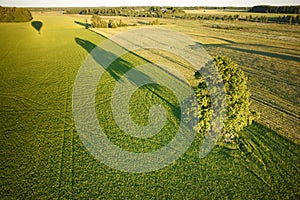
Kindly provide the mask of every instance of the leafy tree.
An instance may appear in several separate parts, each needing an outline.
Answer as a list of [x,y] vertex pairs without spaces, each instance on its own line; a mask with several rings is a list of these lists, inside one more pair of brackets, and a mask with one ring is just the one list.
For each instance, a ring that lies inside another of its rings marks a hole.
[[129,26],[121,20],[118,21],[120,22],[116,25],[119,27],[122,27]]
[[239,15],[234,15],[234,18],[237,22],[239,19]]
[[28,9],[24,8],[20,8],[12,7],[14,8],[8,7],[1,7],[0,5],[0,22],[27,22],[32,20],[33,18],[30,11]]
[[269,19],[267,15],[265,18],[265,23],[268,23]]
[[160,22],[157,18],[156,20],[150,21],[149,20],[149,25],[160,25]]
[[108,23],[108,27],[111,28],[117,28],[118,27],[117,23],[113,20],[110,19]]
[[[251,124],[253,120],[259,117],[259,114],[255,112],[250,109],[250,93],[247,87],[247,78],[242,70],[238,66],[238,65],[228,58],[219,56],[215,56],[214,59],[214,63],[218,70],[223,80],[224,85],[226,94],[226,119],[224,123],[225,125],[222,133],[224,141],[229,141],[234,139],[237,135],[237,133],[245,127]],[[212,116],[210,93],[204,80],[201,76],[200,72],[196,72],[195,76],[199,81],[199,83],[195,90],[197,98],[198,104],[196,113],[199,118],[198,129],[199,133],[203,135],[210,127],[210,120]]]
[[289,24],[291,25],[293,21],[293,17],[291,16],[289,16]]
[[212,19],[214,23],[216,20],[216,16],[214,15]]
[[93,22],[91,23],[92,27],[97,28],[108,28],[108,22],[104,20],[101,19],[101,17],[94,15],[93,14],[91,21]]

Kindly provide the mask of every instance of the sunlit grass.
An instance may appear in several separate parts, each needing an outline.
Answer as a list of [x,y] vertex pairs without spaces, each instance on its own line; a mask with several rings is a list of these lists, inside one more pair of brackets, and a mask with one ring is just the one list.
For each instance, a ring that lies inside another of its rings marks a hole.
[[[226,146],[216,146],[208,156],[200,160],[198,156],[202,139],[198,138],[181,158],[162,170],[143,174],[132,174],[114,170],[97,161],[87,150],[80,140],[73,121],[72,110],[72,98],[73,84],[78,70],[91,48],[106,39],[100,35],[87,30],[73,21],[83,20],[74,16],[66,16],[55,13],[34,14],[35,19],[44,22],[39,35],[30,23],[0,24],[0,77],[0,123],[1,127],[0,136],[0,199],[14,199],[61,198],[65,199],[94,198],[117,199],[123,198],[190,199],[272,199],[299,198],[299,146],[274,132],[274,130],[296,140],[299,121],[288,113],[299,115],[297,90],[299,82],[299,73],[298,62],[300,47],[294,40],[299,38],[298,27],[282,25],[237,24],[246,28],[242,30],[217,30],[210,27],[210,23],[193,22],[186,20],[165,20],[165,28],[172,28],[188,34],[203,45],[211,55],[226,55],[242,66],[249,77],[248,86],[255,97],[262,101],[255,101],[253,107],[262,113],[262,119],[241,132],[242,144],[238,149],[233,150]],[[138,152],[151,151],[160,147],[170,140],[173,136],[170,130],[176,129],[177,114],[169,105],[170,119],[165,130],[151,140],[135,140],[120,131],[114,122],[109,109],[112,88],[116,83],[116,75],[121,76],[128,69],[147,62],[162,59],[167,65],[179,69],[181,65],[187,67],[188,63],[165,52],[158,53],[147,51],[138,52],[144,59],[132,54],[128,54],[116,61],[103,76],[98,85],[96,105],[99,124],[106,129],[108,137],[116,144],[125,149]],[[140,124],[148,124],[148,108],[154,103],[166,104],[166,100],[176,107],[176,100],[166,88],[160,87],[158,92],[142,86],[131,98],[133,120]],[[76,43],[75,38],[80,38],[90,42],[91,46],[85,48]],[[189,81],[193,77],[188,69],[180,69]],[[277,37],[276,42],[271,36]],[[157,94],[165,98],[158,98]]]

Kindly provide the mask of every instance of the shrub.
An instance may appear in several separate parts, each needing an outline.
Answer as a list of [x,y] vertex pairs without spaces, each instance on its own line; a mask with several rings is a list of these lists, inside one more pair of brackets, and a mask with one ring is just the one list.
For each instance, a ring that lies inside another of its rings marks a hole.
[[151,25],[160,25],[160,21],[157,19],[152,21],[151,22],[150,20],[148,24]]

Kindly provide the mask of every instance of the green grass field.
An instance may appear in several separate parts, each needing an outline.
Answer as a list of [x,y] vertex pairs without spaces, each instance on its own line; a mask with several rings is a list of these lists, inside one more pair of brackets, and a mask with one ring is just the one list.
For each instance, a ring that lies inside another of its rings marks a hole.
[[[92,198],[119,199],[124,198],[139,199],[299,199],[300,177],[299,118],[299,63],[300,57],[299,26],[245,23],[237,24],[223,24],[231,26],[244,26],[242,30],[221,30],[212,28],[211,23],[195,21],[165,20],[165,28],[171,28],[187,34],[204,46],[211,55],[226,55],[239,64],[249,77],[248,85],[253,95],[253,107],[261,113],[261,119],[241,132],[243,144],[238,150],[225,146],[216,146],[208,156],[200,160],[198,154],[201,140],[197,139],[182,157],[164,169],[148,173],[134,174],[117,171],[106,166],[95,159],[87,150],[78,137],[72,113],[72,91],[77,72],[88,53],[107,36],[135,27],[130,27],[113,30],[96,30],[99,34],[86,29],[74,21],[84,22],[84,18],[74,15],[70,16],[53,13],[33,13],[34,20],[43,22],[40,34],[28,23],[20,23],[0,24],[0,73],[1,79],[0,95],[1,111],[0,124],[1,129],[0,142],[0,199],[82,199]],[[98,121],[106,130],[111,141],[123,148],[134,151],[150,151],[164,145],[173,137],[169,130],[176,128],[176,114],[170,116],[170,122],[162,133],[150,140],[134,140],[121,132],[113,121],[110,105],[112,87],[124,73],[135,66],[162,57],[148,51],[141,51],[139,55],[127,54],[112,64],[99,83],[96,98]],[[143,86],[132,96],[131,103],[133,111],[132,118],[142,124],[147,122],[148,118],[138,121],[138,116],[149,112],[144,108],[156,103],[160,103],[168,107],[177,105],[170,92],[162,88],[157,92]],[[167,53],[164,58],[167,65],[175,67],[182,64],[182,60],[173,60]]]
[[[271,23],[265,24],[250,22],[227,22],[219,21],[215,22],[211,21],[202,21],[175,19],[161,19],[161,22],[167,24],[160,27],[173,29],[185,33],[196,41],[203,45],[206,50],[212,55],[224,55],[232,59],[239,64],[249,77],[248,86],[250,88],[253,100],[253,107],[262,114],[259,122],[271,128],[280,134],[299,144],[300,142],[300,111],[299,107],[300,97],[299,89],[300,85],[300,80],[298,74],[300,74],[299,64],[300,58],[300,27],[292,25],[276,24]],[[127,27],[112,30],[108,29],[101,29],[95,30],[108,37],[123,31],[134,29],[136,27]],[[152,18],[143,19],[145,18],[121,18],[124,22],[128,23],[147,22]],[[153,53],[144,53],[142,56],[148,59],[163,59],[170,65],[177,66],[169,60],[153,55]],[[230,30],[215,28],[216,27],[237,27]],[[108,19],[111,17],[103,17]]]

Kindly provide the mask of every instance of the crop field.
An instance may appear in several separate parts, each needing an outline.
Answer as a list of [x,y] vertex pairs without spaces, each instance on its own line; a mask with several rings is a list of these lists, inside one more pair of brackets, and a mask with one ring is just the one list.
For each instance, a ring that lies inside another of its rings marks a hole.
[[[244,142],[242,148],[234,149],[225,145],[217,145],[210,154],[203,159],[199,159],[200,139],[196,138],[184,155],[170,165],[160,170],[139,174],[122,172],[108,167],[94,158],[82,143],[75,126],[72,110],[72,96],[77,72],[87,56],[98,44],[111,36],[124,31],[143,27],[152,18],[121,18],[125,23],[138,23],[137,27],[131,26],[113,29],[86,29],[83,24],[91,16],[67,15],[53,12],[33,13],[34,20],[43,23],[39,32],[29,23],[0,23],[0,110],[1,114],[0,119],[0,199],[127,199],[280,199],[298,199],[300,195],[300,157],[300,120],[299,97],[300,83],[300,27],[281,24],[264,24],[249,22],[220,22],[173,19],[162,19],[159,27],[175,30],[186,34],[203,46],[210,55],[225,55],[239,64],[249,78],[248,86],[252,95],[252,107],[261,113],[261,118],[239,133]],[[111,109],[111,96],[116,82],[129,70],[139,65],[161,60],[170,67],[178,68],[188,63],[167,53],[144,50],[126,54],[112,63],[103,75],[97,87],[95,103],[98,121],[110,140],[122,148],[135,152],[148,152],[162,147],[172,139],[174,130],[178,127],[178,102],[169,90],[161,86],[139,88],[132,96],[130,100],[131,117],[136,123],[145,125],[149,123],[148,111],[152,104],[164,105],[169,116],[163,130],[154,137],[147,139],[132,138],[123,133],[114,121]],[[194,75],[188,70],[181,71],[189,80]]]

